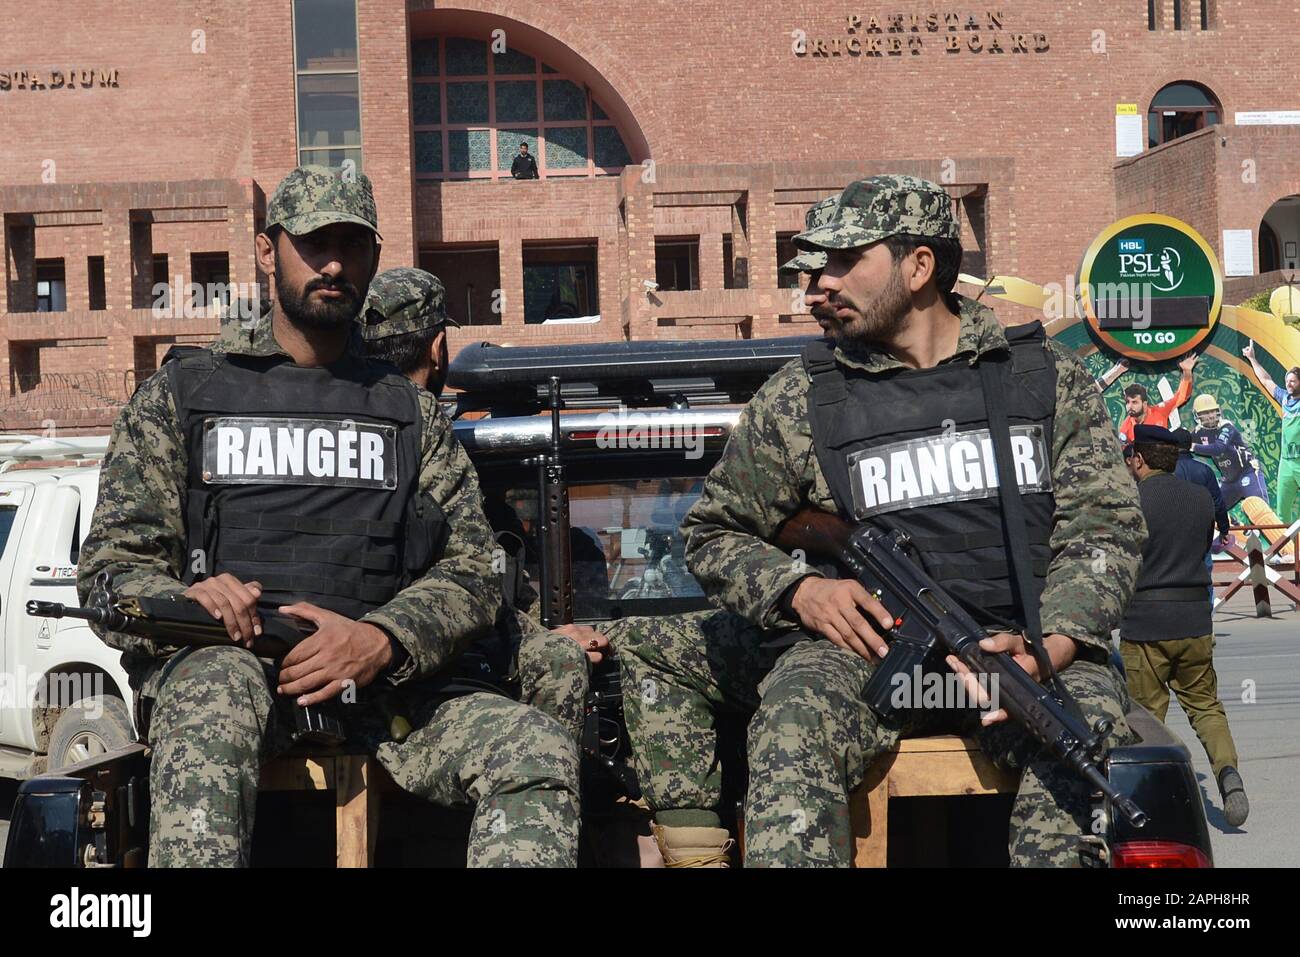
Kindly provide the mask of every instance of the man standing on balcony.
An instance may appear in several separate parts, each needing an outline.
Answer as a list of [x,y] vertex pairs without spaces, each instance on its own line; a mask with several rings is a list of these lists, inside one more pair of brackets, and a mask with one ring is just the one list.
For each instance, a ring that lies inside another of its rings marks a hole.
[[530,154],[527,142],[520,142],[519,147],[519,152],[512,161],[511,174],[514,179],[539,179],[537,164],[535,158]]

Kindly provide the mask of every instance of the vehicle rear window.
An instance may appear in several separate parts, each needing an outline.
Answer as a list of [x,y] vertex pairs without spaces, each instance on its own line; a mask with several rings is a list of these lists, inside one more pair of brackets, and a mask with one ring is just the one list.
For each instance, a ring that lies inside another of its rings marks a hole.
[[17,506],[0,506],[0,555],[3,554],[10,536],[17,512]]
[[[598,620],[635,615],[660,615],[709,606],[702,589],[687,569],[679,524],[702,490],[703,478],[656,478],[569,486],[572,564],[574,584],[574,616],[580,620]],[[486,511],[496,532],[511,531],[523,542],[526,568],[535,589],[538,583],[537,494],[534,487],[485,491]]]

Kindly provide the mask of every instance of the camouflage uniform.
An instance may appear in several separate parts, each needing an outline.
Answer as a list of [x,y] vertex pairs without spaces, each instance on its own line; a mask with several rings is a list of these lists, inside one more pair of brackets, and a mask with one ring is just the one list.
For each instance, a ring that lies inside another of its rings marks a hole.
[[[351,745],[375,753],[400,786],[439,804],[475,804],[468,860],[471,865],[575,865],[578,811],[576,747],[552,718],[500,695],[432,696],[425,681],[445,670],[492,622],[501,597],[491,562],[494,541],[482,512],[476,472],[430,393],[418,395],[422,422],[418,490],[433,497],[446,515],[451,532],[442,556],[424,575],[362,619],[388,633],[402,653],[394,667],[341,706]],[[274,668],[239,646],[172,650],[138,637],[109,632],[103,640],[120,650],[133,687],[149,716],[142,724],[154,749],[151,771],[150,863],[154,865],[248,865],[260,765],[288,745],[290,701],[274,694]],[[165,369],[140,386],[117,420],[102,470],[98,505],[80,556],[78,586],[83,602],[96,575],[107,570],[122,597],[177,595],[186,563],[187,450]],[[267,220],[299,235],[334,221],[376,226],[368,179],[345,185],[328,169],[307,166],[291,173],[272,198]],[[267,319],[247,327],[230,325],[211,349],[218,353],[259,356],[282,353]],[[402,743],[393,741],[381,698],[396,700],[415,728]],[[361,353],[359,336],[353,336],[347,351]]]
[[[580,740],[588,685],[588,661],[579,644],[563,634],[546,630],[530,615],[502,607],[500,625],[516,650],[512,671],[519,681],[522,701],[557,719],[571,734],[576,742]],[[438,278],[423,270],[400,266],[380,273],[372,280],[360,320],[367,347],[380,340],[448,324],[459,325],[446,314],[444,286]]]
[[[660,823],[715,824],[722,793],[715,721],[721,713],[763,717],[750,726],[750,762],[773,771],[771,784],[751,780],[746,809],[747,863],[830,864],[848,866],[853,848],[844,796],[859,784],[872,761],[906,737],[955,732],[974,737],[999,768],[1024,772],[1011,819],[1011,855],[1015,864],[1046,866],[1075,863],[1075,838],[1088,832],[1090,806],[1085,788],[1056,762],[1036,753],[1032,740],[1010,722],[982,728],[975,713],[909,710],[898,727],[884,727],[860,699],[875,664],[799,631],[765,631],[730,611],[717,610],[663,618],[626,618],[604,629],[617,650],[624,687],[623,707],[632,747],[632,759],[644,797]],[[1104,715],[1124,734],[1128,697],[1123,678],[1109,665],[1078,659],[1061,674],[1090,724]],[[806,840],[789,827],[796,819],[807,823]],[[766,809],[760,819],[751,811],[756,803]],[[1056,809],[1063,803],[1072,809],[1067,818]]]
[[[827,261],[827,255],[824,251],[816,249],[800,249],[795,256],[778,267],[778,274],[803,273],[812,274],[825,268]],[[829,222],[841,196],[837,193],[820,201],[809,208],[805,215],[806,231]]]
[[[747,854],[750,864],[847,864],[851,857],[846,793],[860,782],[868,763],[905,733],[933,730],[935,720],[951,728],[958,714],[910,714],[901,727],[884,728],[860,701],[872,664],[823,640],[797,640],[769,666],[770,648],[754,647],[755,634],[798,628],[782,609],[780,598],[809,571],[771,543],[780,524],[803,506],[838,511],[814,452],[808,413],[809,378],[798,361],[775,374],[748,404],[695,506],[683,523],[690,569],[711,596],[753,628],[723,617],[643,628],[627,644],[634,709],[628,723],[646,751],[647,791],[662,801],[681,787],[690,801],[716,801],[716,787],[689,752],[700,747],[699,721],[717,701],[743,709],[759,704],[749,732],[750,783],[746,805]],[[1117,722],[1112,744],[1130,740],[1123,683],[1109,666],[1110,635],[1133,589],[1146,529],[1130,482],[1110,437],[1111,424],[1084,368],[1068,350],[1049,342],[1058,370],[1051,460],[1055,510],[1051,540],[1052,558],[1042,598],[1042,632],[1069,635],[1079,644],[1076,659],[1061,675],[1089,719],[1104,714]],[[1018,864],[1078,865],[1077,837],[1087,831],[1090,810],[1087,789],[1038,753],[1023,731],[1010,725],[978,733],[983,746],[1002,765],[1024,769],[1011,828],[1011,859]],[[956,237],[948,198],[941,188],[909,177],[878,178],[846,188],[832,222],[796,237],[799,248],[855,248],[895,232]],[[946,362],[966,362],[1008,343],[990,310],[962,299],[957,349]],[[688,711],[685,723],[635,698],[641,681],[637,661],[656,672]],[[906,367],[883,351],[839,351],[838,361],[877,374]]]

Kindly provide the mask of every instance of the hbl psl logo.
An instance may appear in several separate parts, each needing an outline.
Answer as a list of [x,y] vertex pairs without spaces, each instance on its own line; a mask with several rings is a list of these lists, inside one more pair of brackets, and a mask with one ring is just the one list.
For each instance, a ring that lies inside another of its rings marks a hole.
[[1145,238],[1120,239],[1117,243],[1120,278],[1147,280],[1153,289],[1163,292],[1172,292],[1182,284],[1182,255],[1175,247],[1165,246],[1157,253],[1148,253],[1145,248]]

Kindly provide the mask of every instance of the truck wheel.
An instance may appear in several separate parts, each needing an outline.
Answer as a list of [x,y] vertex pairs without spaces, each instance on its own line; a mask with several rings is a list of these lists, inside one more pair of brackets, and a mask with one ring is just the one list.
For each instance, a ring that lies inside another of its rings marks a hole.
[[128,710],[122,699],[112,695],[103,695],[98,698],[82,698],[61,713],[51,734],[48,747],[48,771],[53,771],[105,753],[131,743],[135,736]]

